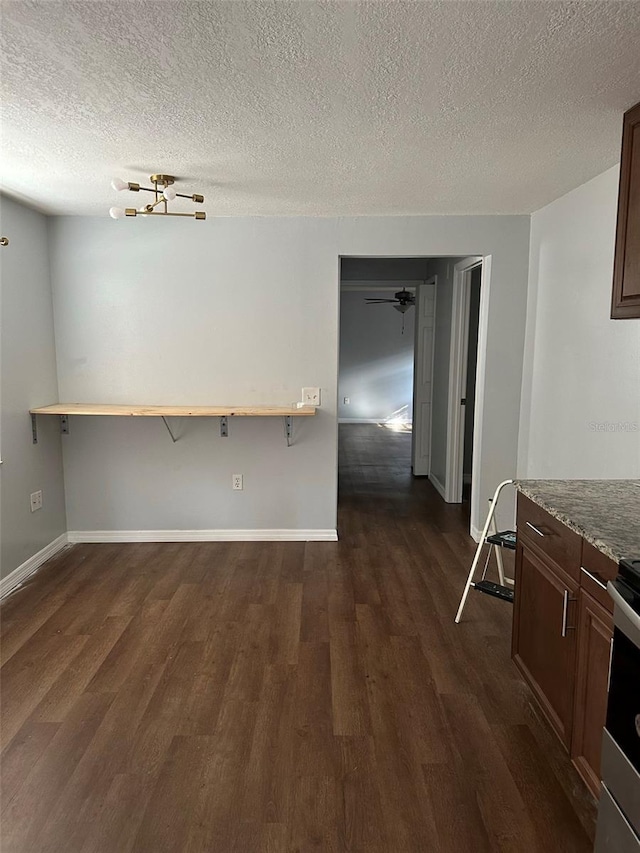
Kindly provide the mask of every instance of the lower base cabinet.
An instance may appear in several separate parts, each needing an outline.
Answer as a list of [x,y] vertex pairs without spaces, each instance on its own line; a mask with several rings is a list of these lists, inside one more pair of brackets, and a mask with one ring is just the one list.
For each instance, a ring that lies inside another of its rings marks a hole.
[[603,729],[606,718],[607,695],[613,628],[613,616],[586,591],[581,589],[579,595],[578,640],[574,720],[571,749],[571,756],[582,777],[596,798],[600,792],[600,757]]
[[597,799],[600,792],[600,759],[603,729],[605,722],[613,625],[612,602],[606,591],[606,581],[616,576],[617,567],[615,563],[532,502],[519,495],[518,505],[512,657],[535,696],[542,710],[570,755],[584,782]]

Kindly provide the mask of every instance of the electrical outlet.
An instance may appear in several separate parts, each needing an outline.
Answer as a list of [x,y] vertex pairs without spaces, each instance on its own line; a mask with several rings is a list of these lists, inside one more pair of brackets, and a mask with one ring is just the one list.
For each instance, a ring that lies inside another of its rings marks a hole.
[[43,504],[42,489],[30,494],[30,508],[32,513],[38,510],[42,509]]
[[304,405],[320,407],[320,388],[316,387],[308,387],[302,389],[302,401]]
[[348,405],[350,404],[350,398],[347,396],[346,395],[343,399],[343,404]]
[[243,490],[243,474],[232,474],[232,486],[233,490]]

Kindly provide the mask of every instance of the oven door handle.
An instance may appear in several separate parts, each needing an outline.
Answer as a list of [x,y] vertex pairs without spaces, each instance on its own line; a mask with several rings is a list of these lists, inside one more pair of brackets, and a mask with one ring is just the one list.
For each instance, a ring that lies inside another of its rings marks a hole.
[[623,597],[616,588],[612,581],[608,581],[607,586],[607,590],[614,602],[615,606],[617,606],[632,624],[635,627],[640,631],[640,615],[634,611],[634,610]]

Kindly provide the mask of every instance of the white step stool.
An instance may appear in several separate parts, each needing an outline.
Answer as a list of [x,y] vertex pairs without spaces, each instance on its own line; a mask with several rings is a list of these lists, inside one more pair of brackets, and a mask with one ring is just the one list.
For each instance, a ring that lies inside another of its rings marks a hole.
[[[514,579],[505,577],[501,549],[515,550],[516,542],[516,531],[506,531],[498,532],[495,521],[495,513],[499,496],[503,488],[508,485],[512,485],[514,481],[510,479],[500,483],[490,501],[491,506],[481,535],[463,592],[455,619],[455,623],[459,623],[470,588],[513,603],[513,591]],[[495,550],[499,582],[495,583],[485,580],[491,554]],[[480,581],[475,582],[473,578],[478,565],[482,550],[486,543],[489,548]]]

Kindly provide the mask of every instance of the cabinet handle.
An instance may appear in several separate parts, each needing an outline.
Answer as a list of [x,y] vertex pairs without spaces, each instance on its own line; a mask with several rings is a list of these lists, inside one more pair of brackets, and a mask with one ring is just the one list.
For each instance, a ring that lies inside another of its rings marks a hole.
[[527,521],[526,524],[529,527],[537,534],[542,537],[546,535],[531,523]]
[[568,609],[568,605],[570,601],[575,601],[575,598],[570,598],[570,594],[568,590],[565,590],[563,594],[563,607],[562,622],[561,635],[563,638],[567,636],[567,630],[574,630],[576,626],[568,626],[567,623]]
[[607,587],[605,582],[602,581],[593,574],[583,567],[581,567],[581,571],[585,573],[589,577],[604,590],[606,591]]

